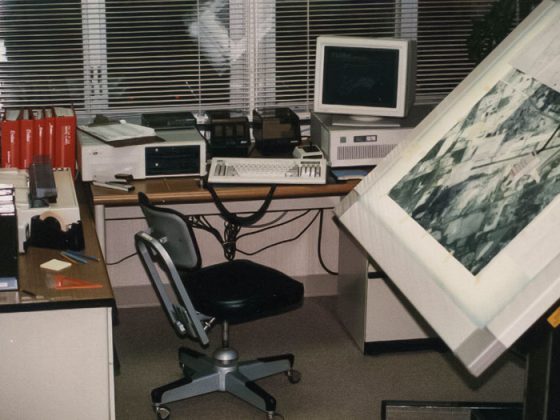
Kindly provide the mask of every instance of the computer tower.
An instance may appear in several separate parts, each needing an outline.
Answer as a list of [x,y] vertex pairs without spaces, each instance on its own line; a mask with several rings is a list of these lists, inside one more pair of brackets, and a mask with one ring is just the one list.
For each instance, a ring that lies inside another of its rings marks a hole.
[[321,148],[331,167],[375,166],[401,142],[405,140],[414,128],[431,110],[432,106],[414,106],[407,117],[402,119],[398,125],[387,125],[372,123],[360,123],[357,119],[353,124],[351,118],[347,118],[342,124],[337,115],[312,112],[311,117],[311,142]]

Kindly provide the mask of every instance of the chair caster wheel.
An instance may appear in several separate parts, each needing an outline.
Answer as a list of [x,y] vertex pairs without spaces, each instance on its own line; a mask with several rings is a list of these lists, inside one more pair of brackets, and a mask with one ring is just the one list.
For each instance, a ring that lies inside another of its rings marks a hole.
[[292,368],[287,371],[286,370],[286,374],[290,383],[295,384],[299,383],[301,379],[301,373],[298,371]]
[[170,411],[167,407],[163,406],[158,406],[160,407],[156,407],[155,410],[157,417],[158,420],[164,420],[169,419],[170,415]]

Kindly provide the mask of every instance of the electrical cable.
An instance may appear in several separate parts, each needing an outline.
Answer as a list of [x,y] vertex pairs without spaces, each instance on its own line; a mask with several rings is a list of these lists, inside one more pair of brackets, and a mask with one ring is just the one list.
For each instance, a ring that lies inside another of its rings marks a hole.
[[276,223],[286,215],[287,211],[282,212],[282,214],[273,221],[260,225],[250,226],[246,226],[246,228],[254,228],[259,230],[248,232],[242,235],[238,235],[242,227],[225,219],[224,224],[224,234],[223,238],[219,231],[210,224],[204,216],[185,216],[186,221],[194,228],[204,230],[212,234],[223,247],[224,255],[227,260],[233,260],[237,251],[237,242],[240,238],[260,233],[273,228],[279,227],[298,219],[309,213],[311,210],[306,210],[305,212],[281,223]]
[[[213,235],[222,246],[224,251],[225,258],[231,261],[235,258],[236,251],[247,256],[253,256],[270,248],[299,239],[311,226],[319,216],[319,225],[317,251],[320,264],[323,269],[328,273],[332,275],[339,274],[327,268],[322,258],[321,249],[323,222],[323,215],[324,209],[319,209],[303,230],[294,237],[271,244],[252,252],[247,252],[237,248],[237,241],[241,238],[261,233],[268,230],[285,225],[301,218],[310,213],[311,209],[307,209],[306,211],[283,222],[275,224],[272,224],[285,217],[287,211],[282,212],[282,214],[273,221],[257,226],[246,226],[252,228],[257,228],[258,230],[238,235],[242,227],[236,224],[224,220],[224,235],[223,237],[217,229],[211,225],[204,215],[184,216],[186,222],[192,227],[206,231]],[[117,265],[138,254],[135,252],[116,261],[106,263],[107,266]]]
[[118,260],[113,262],[106,262],[105,265],[108,266],[119,264],[128,259],[138,254],[135,252]]
[[[271,244],[252,252],[244,251],[237,248],[237,243],[241,238],[261,233],[271,229],[283,226],[301,218],[310,213],[311,209],[307,209],[306,211],[283,222],[274,224],[269,223],[261,225],[266,227],[239,235],[241,226],[225,221],[224,224],[224,237],[221,236],[217,229],[212,226],[204,216],[186,216],[192,227],[202,229],[211,233],[223,247],[225,259],[234,260],[236,252],[248,256],[252,256],[270,248],[299,239],[310,227],[319,216],[319,225],[317,247],[318,258],[321,266],[328,274],[337,275],[338,273],[329,269],[323,259],[321,246],[322,240],[324,209],[319,209],[315,215],[302,231],[294,237]],[[281,219],[288,212],[284,212],[281,216],[276,219],[276,221]],[[251,228],[257,228],[257,226],[247,226]]]
[[310,212],[311,210],[308,209],[302,213],[286,221],[270,226],[254,231],[245,233],[243,234],[238,236],[237,239],[238,240],[244,237],[253,235],[261,233],[267,230],[273,229],[274,228],[283,226],[296,220],[304,216]]
[[338,272],[335,272],[327,268],[323,260],[321,250],[322,235],[323,221],[323,215],[324,209],[320,209],[319,226],[317,249],[317,250],[319,261],[323,269],[329,274],[334,275],[338,275]]
[[272,200],[273,195],[276,189],[276,185],[271,185],[268,193],[259,209],[250,215],[242,217],[230,212],[224,205],[211,184],[206,182],[206,188],[210,193],[216,206],[220,212],[221,216],[227,221],[232,224],[235,224],[241,226],[249,226],[259,221],[265,214]]
[[222,244],[225,258],[230,261],[234,260],[237,249],[237,235],[241,228],[242,227],[232,222],[224,221],[224,240]]
[[298,239],[305,233],[318,217],[320,213],[319,210],[303,230],[298,234],[294,237],[271,244],[252,252],[247,252],[237,249],[238,252],[244,255],[248,256],[252,256],[257,254],[267,249],[286,243],[291,242]]
[[191,227],[203,230],[208,232],[216,238],[221,245],[224,241],[220,232],[209,223],[205,216],[201,215],[196,215],[194,216],[184,216],[185,222],[191,226]]
[[288,212],[288,211],[284,210],[286,211],[282,211],[280,215],[274,219],[268,222],[260,224],[256,224],[249,226],[245,226],[248,228],[255,229],[267,227],[272,225],[282,219]]

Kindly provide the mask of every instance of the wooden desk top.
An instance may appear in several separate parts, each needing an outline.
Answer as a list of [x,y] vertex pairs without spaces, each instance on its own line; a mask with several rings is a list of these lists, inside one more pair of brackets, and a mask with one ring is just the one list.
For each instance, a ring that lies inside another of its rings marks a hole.
[[[54,258],[64,260],[60,255],[59,250],[30,247],[26,253],[19,256],[19,291],[0,291],[0,312],[14,312],[35,310],[58,309],[85,307],[114,306],[115,304],[113,292],[95,231],[93,219],[89,208],[85,205],[84,192],[77,186],[78,199],[80,203],[80,215],[83,227],[85,243],[84,254],[98,257],[99,262],[89,262],[85,264],[74,264],[70,267],[56,273],[40,268],[40,264]],[[91,282],[101,284],[102,288],[58,290],[52,287],[54,273]],[[34,296],[23,291],[31,292]]]
[[[160,203],[189,203],[212,202],[212,198],[208,190],[202,187],[198,177],[171,177],[167,178],[155,178],[147,180],[139,180],[133,181],[134,191],[128,193],[91,185],[93,204],[110,206],[133,205],[137,203],[137,192],[145,192],[153,202]],[[294,198],[332,196],[340,196],[345,195],[353,189],[359,181],[354,180],[322,185],[279,185],[274,194],[274,198]],[[222,201],[240,201],[264,199],[271,188],[266,185],[229,185],[214,188]]]

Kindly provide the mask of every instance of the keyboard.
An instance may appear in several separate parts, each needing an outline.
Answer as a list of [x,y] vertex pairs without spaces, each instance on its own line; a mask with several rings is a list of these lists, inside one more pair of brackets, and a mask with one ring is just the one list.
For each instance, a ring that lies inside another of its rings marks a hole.
[[327,176],[326,159],[320,159],[264,158],[248,158],[216,157],[211,159],[208,181],[210,183],[261,184],[325,184]]

